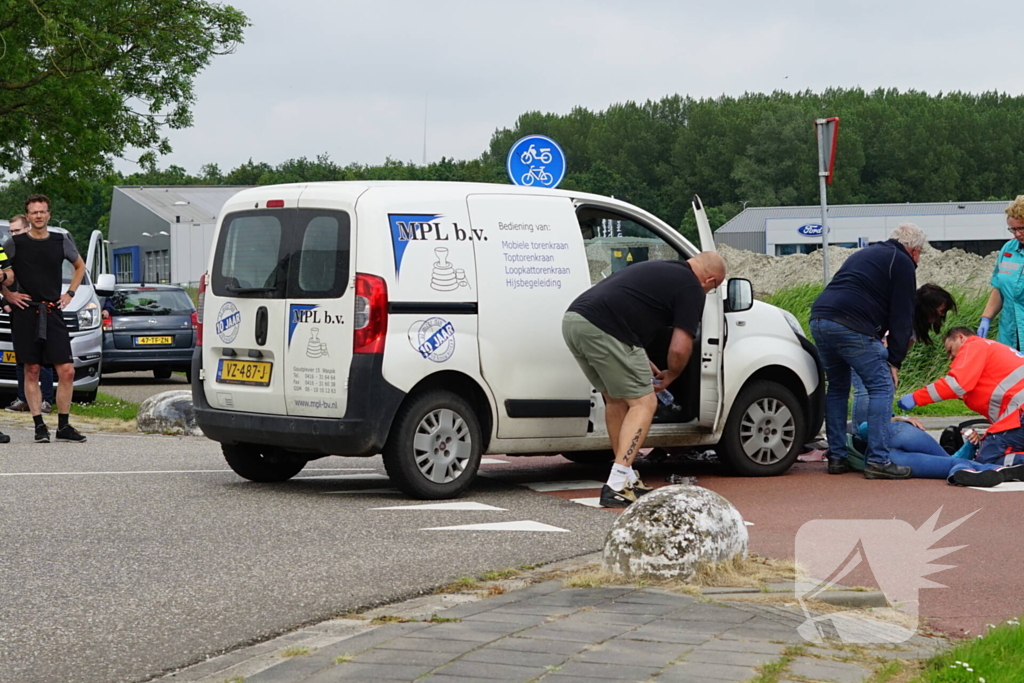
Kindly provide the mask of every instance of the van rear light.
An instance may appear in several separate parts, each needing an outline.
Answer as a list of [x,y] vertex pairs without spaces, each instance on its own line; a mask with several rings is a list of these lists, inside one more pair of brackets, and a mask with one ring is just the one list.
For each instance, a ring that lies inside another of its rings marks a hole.
[[205,272],[200,278],[199,283],[198,298],[198,304],[197,311],[192,314],[193,327],[196,331],[196,345],[201,347],[203,338],[203,328],[204,306],[205,294],[207,287],[207,275]]
[[387,328],[387,287],[383,279],[371,275],[357,274],[354,323],[354,354],[383,354]]
[[285,204],[283,200],[269,200],[265,203],[267,208],[283,208]]

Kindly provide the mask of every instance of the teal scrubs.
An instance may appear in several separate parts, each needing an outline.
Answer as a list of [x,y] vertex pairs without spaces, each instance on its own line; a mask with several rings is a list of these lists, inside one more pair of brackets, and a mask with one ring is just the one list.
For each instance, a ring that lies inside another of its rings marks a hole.
[[1002,298],[1002,307],[999,321],[997,341],[1021,351],[1024,335],[1024,270],[1024,248],[1017,239],[1010,239],[1001,249],[998,255],[990,284],[999,291]]

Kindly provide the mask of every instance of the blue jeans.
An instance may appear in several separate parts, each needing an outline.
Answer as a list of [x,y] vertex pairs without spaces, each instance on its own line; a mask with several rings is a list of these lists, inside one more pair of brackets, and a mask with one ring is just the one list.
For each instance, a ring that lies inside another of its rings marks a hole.
[[963,469],[978,471],[997,469],[1003,464],[985,464],[973,461],[953,458],[944,451],[937,441],[922,430],[903,422],[890,423],[890,458],[894,464],[911,467],[912,477],[919,478],[946,479],[951,485],[954,472]]
[[894,387],[887,360],[888,352],[880,340],[854,331],[847,327],[829,320],[812,319],[810,326],[828,382],[825,403],[825,420],[830,456],[844,459],[849,455],[846,446],[846,429],[852,369],[862,379],[868,393],[868,432],[866,459],[872,465],[886,465],[889,461],[889,426],[892,414]]
[[852,419],[853,423],[858,426],[863,423],[868,421],[868,412],[869,400],[868,393],[863,381],[856,372],[851,372],[851,380],[853,388],[853,396]]
[[[43,401],[52,404],[54,403],[53,383],[53,368],[41,365],[39,375]],[[24,386],[24,364],[17,363],[16,368],[16,372],[18,384],[18,399],[25,401]]]
[[1024,426],[1012,429],[994,433],[988,432],[981,443],[976,457],[979,462],[989,463],[1000,466],[1024,464]]

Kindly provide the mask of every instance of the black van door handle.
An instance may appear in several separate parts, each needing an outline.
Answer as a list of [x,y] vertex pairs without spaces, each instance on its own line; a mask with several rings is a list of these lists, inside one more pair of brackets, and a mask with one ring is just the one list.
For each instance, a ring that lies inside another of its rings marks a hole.
[[265,345],[267,339],[268,329],[268,309],[264,306],[260,306],[257,311],[255,325],[255,337],[256,343],[260,346]]

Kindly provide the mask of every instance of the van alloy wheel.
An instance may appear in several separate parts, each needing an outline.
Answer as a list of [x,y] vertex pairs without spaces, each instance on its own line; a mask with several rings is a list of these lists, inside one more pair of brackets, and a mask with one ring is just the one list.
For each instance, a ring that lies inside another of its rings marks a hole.
[[432,482],[443,484],[456,480],[464,472],[472,453],[472,437],[465,421],[451,409],[440,409],[429,412],[419,423],[414,440],[414,447],[416,464],[422,474]]
[[795,441],[795,422],[792,414],[785,404],[774,398],[761,398],[748,407],[743,416],[740,426],[740,439],[745,454],[753,461],[763,465],[775,464],[785,458]]

